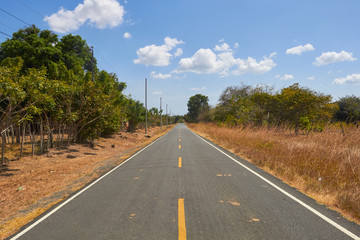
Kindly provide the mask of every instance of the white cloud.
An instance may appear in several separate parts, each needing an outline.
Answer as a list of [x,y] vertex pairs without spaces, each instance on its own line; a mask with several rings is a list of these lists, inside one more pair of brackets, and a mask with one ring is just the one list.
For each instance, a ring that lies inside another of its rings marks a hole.
[[270,54],[269,57],[270,58],[272,58],[276,56],[277,54],[277,52],[274,52]]
[[278,74],[278,75],[275,76],[275,78],[282,80],[290,80],[294,79],[294,76],[290,74],[285,74],[282,76]]
[[152,78],[157,79],[166,79],[171,78],[171,74],[166,74],[158,73],[157,75],[155,71],[152,71],[154,72],[150,72],[152,73],[150,74]]
[[93,25],[97,28],[103,29],[108,27],[111,28],[115,27],[119,25],[123,22],[124,10],[123,6],[120,5],[118,1],[114,0],[86,0],[81,4],[77,5],[73,11],[62,8],[57,12],[51,15],[44,18],[44,21],[48,23],[51,30],[61,33],[65,33],[77,30],[79,27],[87,22],[91,25]]
[[214,51],[231,51],[231,50],[230,46],[226,43],[224,43],[220,45],[216,45],[214,49]]
[[352,56],[354,54],[344,51],[339,52],[341,53],[333,52],[328,52],[322,53],[322,55],[318,57],[316,57],[315,62],[312,64],[319,66],[321,66],[333,63],[347,61],[353,61],[358,60]]
[[161,91],[155,91],[151,93],[154,95],[162,95],[164,93]]
[[312,80],[310,81],[315,80],[315,77],[311,76],[310,76],[305,79],[310,80]]
[[236,49],[239,47],[239,43],[236,42],[234,45],[234,49],[235,47]]
[[257,62],[254,58],[248,57],[248,59],[244,60],[240,59],[236,59],[237,61],[237,69],[235,69],[232,73],[235,75],[245,74],[246,73],[263,74],[269,71],[274,67],[276,66],[276,63],[270,58],[272,57],[264,57],[262,61]]
[[156,66],[166,66],[170,64],[170,59],[173,55],[169,52],[179,44],[180,44],[184,43],[180,39],[180,41],[175,38],[166,37],[164,40],[164,44],[159,46],[152,44],[153,45],[148,45],[144,47],[137,50],[138,59],[132,60],[136,64],[143,64],[147,66],[151,65]]
[[189,90],[194,91],[199,91],[206,90],[206,87],[204,86],[201,88],[189,88]]
[[230,48],[218,46],[219,48],[224,49],[230,49],[230,51],[227,51],[216,54],[210,49],[199,49],[192,57],[188,58],[183,58],[179,61],[178,68],[174,71],[175,73],[186,72],[191,72],[199,74],[211,74],[216,73],[223,77],[230,74],[234,75],[238,75],[248,73],[252,73],[259,74],[267,72],[271,70],[276,65],[270,57],[264,57],[264,59],[258,62],[254,58],[249,57],[245,60],[238,58],[234,58],[233,53]]
[[131,33],[127,32],[125,32],[123,36],[125,39],[130,39],[132,37]]
[[360,85],[360,74],[351,74],[353,75],[348,75],[344,78],[340,78],[334,79],[333,84],[339,84],[339,85],[343,84],[347,84]]
[[302,45],[288,49],[286,50],[286,54],[299,55],[300,55],[304,52],[312,51],[315,50],[313,46],[312,45],[308,43],[309,44],[303,45]]
[[177,57],[182,55],[183,54],[183,50],[180,48],[178,48],[174,54],[174,57]]

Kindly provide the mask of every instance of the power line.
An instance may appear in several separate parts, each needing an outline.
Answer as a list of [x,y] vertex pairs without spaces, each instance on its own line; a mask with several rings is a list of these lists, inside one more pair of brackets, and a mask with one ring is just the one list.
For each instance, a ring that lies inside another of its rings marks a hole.
[[11,16],[16,19],[22,22],[31,27],[31,24],[28,23],[17,17],[12,14],[1,8],[0,9],[0,10]]
[[39,13],[39,12],[32,8],[30,6],[19,0],[17,0],[18,2],[31,10],[41,17],[43,17],[43,14]]
[[2,25],[12,30],[16,31],[16,29],[5,24],[0,22],[0,25]]
[[12,36],[1,31],[0,32],[0,33],[10,37],[11,39],[12,37]]

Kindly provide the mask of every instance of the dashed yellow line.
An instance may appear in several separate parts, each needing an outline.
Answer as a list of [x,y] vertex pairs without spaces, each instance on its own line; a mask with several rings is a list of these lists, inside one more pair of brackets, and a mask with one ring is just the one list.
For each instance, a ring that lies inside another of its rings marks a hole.
[[182,157],[179,157],[178,167],[181,168],[182,166]]
[[179,144],[179,149],[181,149],[181,144]]
[[186,240],[186,233],[185,216],[184,203],[184,199],[180,198],[179,200],[178,198],[178,229],[179,233],[178,238],[180,240]]

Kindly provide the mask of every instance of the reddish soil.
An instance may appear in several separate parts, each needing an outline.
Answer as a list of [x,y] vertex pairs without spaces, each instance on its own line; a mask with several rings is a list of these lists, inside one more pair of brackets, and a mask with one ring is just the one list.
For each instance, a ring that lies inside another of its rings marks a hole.
[[117,134],[110,138],[102,138],[96,141],[92,149],[89,144],[75,144],[60,150],[54,149],[45,155],[31,157],[27,156],[15,161],[8,162],[6,166],[0,168],[0,239],[3,239],[16,232],[21,227],[45,211],[53,205],[62,200],[72,193],[100,176],[122,162],[135,152],[167,132],[171,128],[160,130],[160,128],[156,127],[149,130],[149,135],[145,136],[142,129],[134,133],[122,132]]

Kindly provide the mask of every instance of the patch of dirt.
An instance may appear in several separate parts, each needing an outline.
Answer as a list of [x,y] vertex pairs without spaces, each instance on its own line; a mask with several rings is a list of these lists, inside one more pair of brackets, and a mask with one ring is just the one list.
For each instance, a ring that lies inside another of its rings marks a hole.
[[0,239],[4,239],[19,230],[19,228],[35,218],[53,205],[65,198],[88,183],[102,175],[126,159],[138,150],[145,146],[164,134],[171,129],[170,127],[161,131],[159,127],[155,127],[149,130],[149,134],[145,136],[142,129],[134,133],[121,132],[110,138],[103,138],[96,140],[93,148],[88,144],[75,144],[63,149],[53,149],[48,153],[44,155],[31,157],[27,156],[15,161],[8,162],[7,165],[0,169]]

